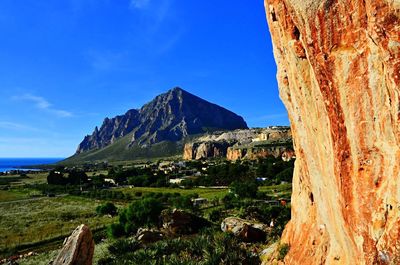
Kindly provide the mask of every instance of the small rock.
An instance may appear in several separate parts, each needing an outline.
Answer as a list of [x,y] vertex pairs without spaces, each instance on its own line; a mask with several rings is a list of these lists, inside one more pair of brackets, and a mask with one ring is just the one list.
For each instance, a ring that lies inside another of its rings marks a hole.
[[152,243],[163,239],[164,235],[159,231],[144,228],[140,228],[137,232],[136,237],[136,239],[140,242],[145,244],[148,243]]
[[163,224],[163,228],[175,234],[191,234],[196,233],[203,228],[208,227],[212,224],[205,219],[184,211],[176,209],[172,210],[173,211],[167,210],[162,210],[161,216]]
[[225,232],[231,232],[237,237],[246,242],[261,242],[266,240],[267,233],[265,232],[269,229],[267,225],[261,224],[252,223],[248,221],[238,218],[233,217],[225,218],[221,225],[221,230]]

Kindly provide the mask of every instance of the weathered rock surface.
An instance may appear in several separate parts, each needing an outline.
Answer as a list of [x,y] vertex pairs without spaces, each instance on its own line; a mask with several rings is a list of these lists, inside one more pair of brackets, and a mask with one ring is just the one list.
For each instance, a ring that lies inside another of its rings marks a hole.
[[56,258],[52,263],[52,265],[92,265],[95,244],[90,230],[87,226],[82,224],[74,230],[71,236],[64,241],[63,247]]
[[241,146],[229,147],[227,151],[227,155],[226,156],[227,160],[235,161],[240,159],[244,159],[255,160],[259,158],[265,158],[269,156],[273,156],[276,158],[281,157],[283,160],[288,161],[295,157],[294,152],[291,146],[286,145],[280,145],[278,142],[276,145],[266,146],[251,146],[247,147]]
[[285,259],[286,264],[400,264],[400,165],[400,19],[400,0],[265,0],[266,13],[274,45],[274,53],[278,67],[277,79],[279,83],[280,95],[286,106],[289,114],[297,160],[293,179],[292,218],[283,235],[283,241],[290,244],[290,250]]
[[140,242],[145,244],[150,243],[152,243],[163,239],[164,237],[163,233],[160,232],[160,231],[144,228],[139,228],[136,234],[136,239]]
[[254,223],[249,221],[234,217],[225,218],[221,224],[221,230],[224,232],[230,232],[245,242],[262,242],[266,240],[267,233],[266,232],[269,228],[267,225]]
[[295,155],[287,155],[293,153],[291,134],[290,127],[269,127],[262,129],[256,129],[238,130],[226,132],[217,132],[199,137],[188,143],[184,147],[183,159],[188,160],[197,160],[207,158],[227,158],[228,160],[249,159],[256,159],[270,156],[281,157],[285,153],[286,158],[291,158]]
[[228,110],[219,106],[206,101],[180,88],[174,88],[167,92],[158,96],[153,100],[138,110],[134,109],[128,111],[125,115],[117,116],[111,119],[107,118],[104,121],[100,129],[96,127],[92,135],[87,135],[79,145],[77,150],[77,154],[106,147],[123,137],[128,135],[131,137],[129,145],[137,144],[141,146],[149,145],[165,141],[179,141],[190,135],[198,134],[216,130],[223,130],[246,129],[247,125],[243,118]]
[[196,233],[200,231],[200,229],[210,226],[212,224],[207,220],[205,219],[179,209],[175,209],[171,210],[167,209],[162,211],[161,216],[162,221],[163,225],[163,228],[170,232],[174,234],[183,235]]

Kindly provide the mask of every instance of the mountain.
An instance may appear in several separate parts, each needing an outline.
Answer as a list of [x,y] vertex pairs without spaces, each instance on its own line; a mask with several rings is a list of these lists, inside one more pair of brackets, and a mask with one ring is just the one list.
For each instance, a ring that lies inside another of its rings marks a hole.
[[122,160],[133,159],[138,157],[143,158],[157,156],[163,156],[163,148],[166,155],[180,154],[182,146],[182,141],[191,136],[219,130],[247,129],[247,125],[243,118],[228,110],[219,106],[206,101],[178,87],[176,87],[163,94],[160,95],[139,109],[133,109],[128,111],[123,115],[112,118],[106,118],[100,128],[96,127],[93,133],[85,137],[78,147],[76,153],[70,160],[80,160],[89,161],[106,159],[117,160]]

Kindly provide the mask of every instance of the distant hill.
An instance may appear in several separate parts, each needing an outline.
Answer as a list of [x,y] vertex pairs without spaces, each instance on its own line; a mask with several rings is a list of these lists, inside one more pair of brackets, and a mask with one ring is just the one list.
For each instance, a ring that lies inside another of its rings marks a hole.
[[176,87],[158,96],[140,109],[133,109],[128,111],[123,115],[105,119],[99,130],[97,126],[91,135],[87,135],[79,145],[75,155],[64,161],[66,163],[76,163],[105,160],[131,160],[143,158],[161,157],[182,154],[184,141],[194,135],[221,130],[247,129],[247,125],[243,118],[224,108],[204,100],[180,88]]

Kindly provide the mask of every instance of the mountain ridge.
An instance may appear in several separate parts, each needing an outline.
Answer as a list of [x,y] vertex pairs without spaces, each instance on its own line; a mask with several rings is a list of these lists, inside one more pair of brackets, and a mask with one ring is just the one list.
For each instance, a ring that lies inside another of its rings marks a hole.
[[127,137],[131,139],[124,139],[125,149],[143,148],[147,148],[163,142],[179,142],[191,135],[195,135],[220,130],[248,129],[247,125],[242,117],[222,107],[207,101],[186,91],[179,87],[175,87],[167,92],[157,96],[151,101],[145,104],[139,109],[130,109],[125,114],[116,116],[112,118],[105,118],[100,128],[96,126],[92,134],[85,136],[83,140],[78,147],[75,156],[83,155],[89,152],[97,152],[117,142],[117,140]]

